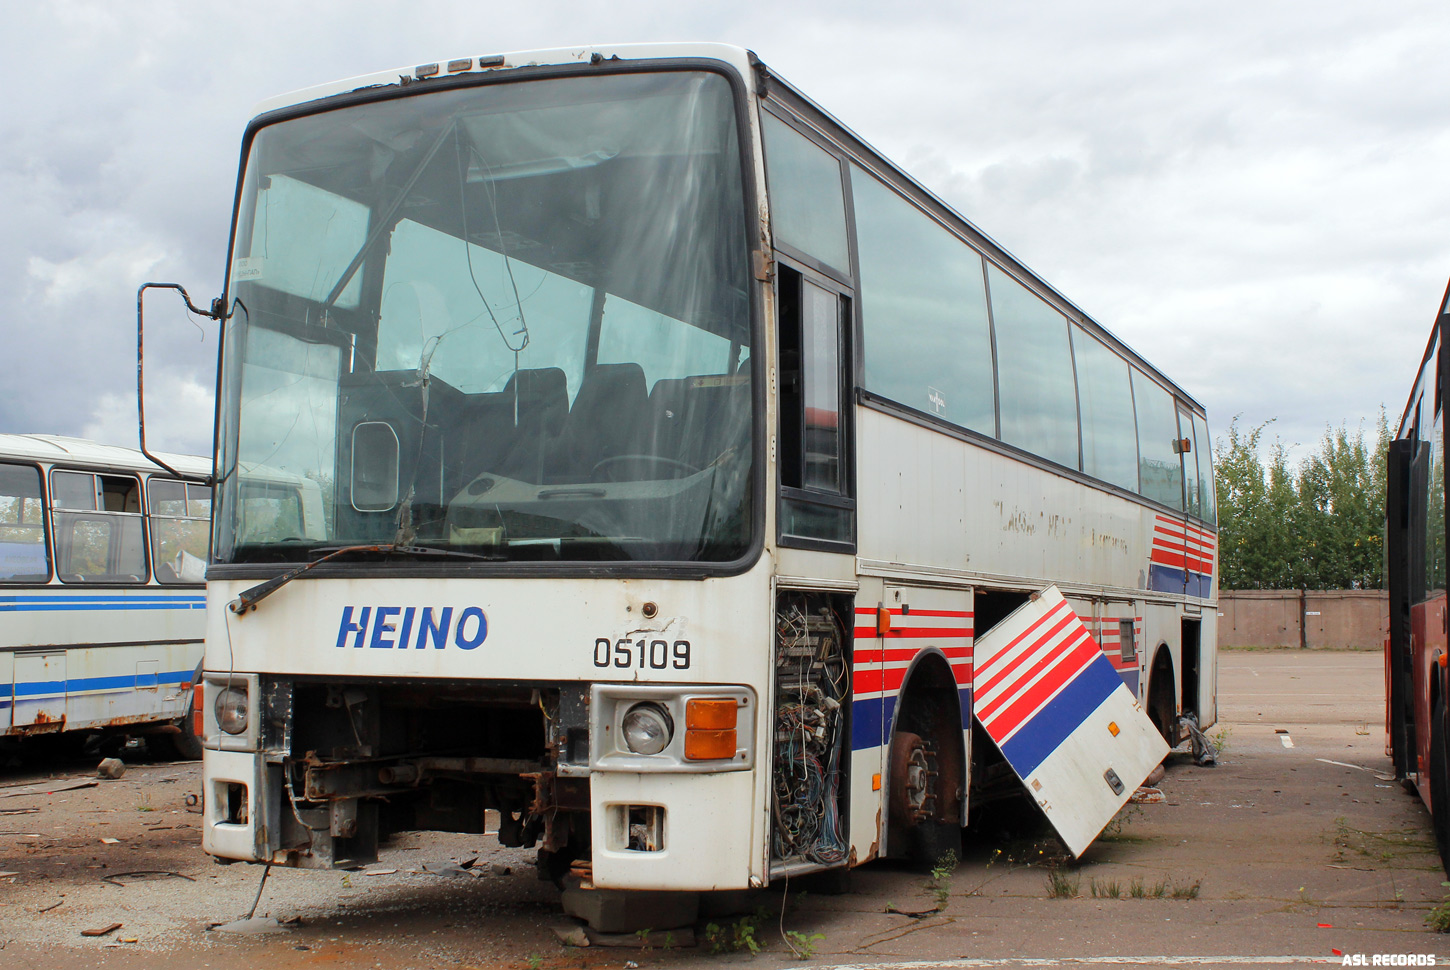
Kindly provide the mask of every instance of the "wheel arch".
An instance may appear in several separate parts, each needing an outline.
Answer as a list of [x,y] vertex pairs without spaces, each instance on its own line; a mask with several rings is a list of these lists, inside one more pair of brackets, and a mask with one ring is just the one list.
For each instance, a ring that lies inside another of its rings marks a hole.
[[892,743],[900,730],[914,733],[938,745],[939,772],[947,786],[937,818],[961,824],[964,812],[968,753],[965,732],[970,725],[970,713],[963,710],[960,685],[956,682],[950,662],[939,647],[926,647],[913,658],[894,700],[885,744],[886,756],[884,767],[887,792],[882,801],[882,830],[886,838],[884,854],[899,855],[905,847],[894,843],[893,830],[900,836],[901,825],[894,826],[891,809],[890,786],[895,768],[891,757]]
[[1144,704],[1150,717],[1172,747],[1177,737],[1178,684],[1171,646],[1165,641],[1160,641],[1154,649],[1144,696]]

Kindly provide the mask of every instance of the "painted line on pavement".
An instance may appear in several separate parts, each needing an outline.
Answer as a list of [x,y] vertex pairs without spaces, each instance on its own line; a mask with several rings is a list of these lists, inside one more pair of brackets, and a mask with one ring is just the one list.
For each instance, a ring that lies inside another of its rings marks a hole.
[[1243,956],[1159,956],[1120,956],[1037,958],[1003,958],[991,959],[965,958],[941,961],[920,961],[861,963],[816,966],[812,970],[954,970],[958,968],[993,967],[1048,967],[1082,965],[1208,966],[1215,965],[1249,966],[1303,964],[1340,964],[1343,958],[1281,955]]

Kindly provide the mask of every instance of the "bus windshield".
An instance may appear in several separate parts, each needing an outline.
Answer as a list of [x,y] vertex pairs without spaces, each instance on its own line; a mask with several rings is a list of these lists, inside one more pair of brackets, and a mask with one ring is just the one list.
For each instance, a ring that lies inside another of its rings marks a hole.
[[[734,561],[749,548],[752,509],[751,322],[745,200],[735,109],[728,80],[707,72],[661,72],[493,83],[397,97],[291,118],[260,129],[251,142],[239,195],[228,293],[233,312],[226,329],[215,555],[218,563],[305,560],[318,547],[368,543],[425,546],[511,561]],[[252,507],[280,481],[302,482],[320,498],[319,525],[304,525],[297,514],[257,515]]]

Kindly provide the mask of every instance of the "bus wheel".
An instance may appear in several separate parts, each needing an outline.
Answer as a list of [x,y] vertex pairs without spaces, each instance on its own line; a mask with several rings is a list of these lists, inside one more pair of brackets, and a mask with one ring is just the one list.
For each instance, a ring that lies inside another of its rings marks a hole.
[[1147,714],[1171,749],[1177,746],[1178,740],[1178,726],[1176,722],[1174,683],[1172,663],[1165,651],[1160,650],[1151,670],[1147,694]]
[[891,768],[889,802],[893,854],[903,856],[916,865],[933,866],[947,850],[956,851],[960,845],[960,829],[953,823],[939,819],[943,801],[940,790],[941,773],[938,768],[936,750],[919,735],[906,731],[897,731],[893,736],[889,755]]
[[1443,696],[1436,703],[1431,723],[1430,768],[1429,787],[1433,828],[1437,850],[1446,873],[1450,877],[1450,780],[1447,776],[1447,710]]
[[155,733],[145,737],[148,752],[154,757],[163,760],[188,761],[200,760],[203,756],[202,740],[193,733],[194,720],[192,708],[189,703],[185,715],[175,723],[178,731],[174,733]]

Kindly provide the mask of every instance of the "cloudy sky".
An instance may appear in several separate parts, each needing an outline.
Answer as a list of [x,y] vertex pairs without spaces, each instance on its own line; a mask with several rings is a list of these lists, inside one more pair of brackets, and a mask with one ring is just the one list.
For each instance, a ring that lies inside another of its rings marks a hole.
[[[135,444],[134,290],[143,280],[181,281],[199,303],[220,293],[240,135],[258,100],[317,82],[463,55],[583,43],[712,39],[745,46],[924,182],[1205,404],[1217,433],[1236,415],[1291,444],[1315,445],[1328,425],[1372,428],[1382,404],[1394,419],[1402,407],[1450,267],[1450,4],[1412,0],[1382,6],[1347,0],[1314,3],[1046,2],[887,5],[856,0],[767,4],[663,2],[252,2],[50,2],[8,5],[0,48],[13,80],[0,119],[0,432],[59,432]],[[148,301],[148,432],[152,445],[178,451],[210,451],[215,328],[189,322],[169,296]]]

